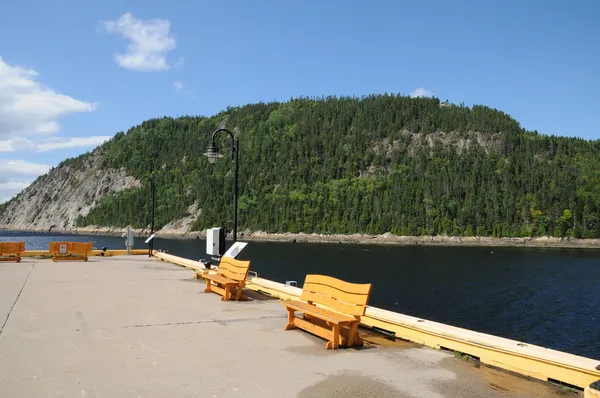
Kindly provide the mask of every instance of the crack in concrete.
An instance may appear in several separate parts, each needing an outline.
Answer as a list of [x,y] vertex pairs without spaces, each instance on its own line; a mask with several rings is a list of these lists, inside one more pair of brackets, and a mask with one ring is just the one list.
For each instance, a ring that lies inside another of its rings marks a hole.
[[202,320],[198,321],[176,322],[149,324],[127,325],[111,327],[104,327],[88,329],[86,330],[93,331],[112,330],[117,329],[140,328],[151,327],[174,326],[184,325],[203,324],[217,324],[225,326],[230,323],[239,322],[254,321],[266,319],[287,319],[287,315],[279,316],[270,316],[247,318],[230,319],[220,320]]
[[37,259],[32,265],[26,278],[15,300],[11,306],[9,311],[0,330],[0,336],[1,336],[14,308],[17,303],[26,284],[37,262]]

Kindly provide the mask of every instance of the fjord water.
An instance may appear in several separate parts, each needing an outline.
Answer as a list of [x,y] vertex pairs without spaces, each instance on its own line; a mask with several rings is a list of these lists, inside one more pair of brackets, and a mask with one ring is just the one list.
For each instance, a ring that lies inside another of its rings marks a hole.
[[[282,282],[293,279],[301,285],[307,273],[322,273],[353,282],[373,283],[370,305],[418,317],[526,342],[600,360],[600,250],[525,248],[356,245],[337,244],[262,243],[251,242],[237,258],[253,260],[251,268],[264,278]],[[58,235],[0,232],[0,240],[25,240],[27,249],[46,249],[49,241],[58,240],[93,241],[96,248],[124,249],[124,238],[102,236]],[[164,249],[175,255],[194,259],[205,258],[205,240],[156,239],[155,248]],[[136,239],[135,248],[146,248],[142,239]]]

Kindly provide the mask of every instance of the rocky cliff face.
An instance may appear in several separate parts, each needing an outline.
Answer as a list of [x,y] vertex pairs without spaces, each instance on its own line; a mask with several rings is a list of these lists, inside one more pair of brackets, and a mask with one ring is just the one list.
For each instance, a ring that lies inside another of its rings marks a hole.
[[0,228],[11,229],[28,229],[47,230],[53,226],[57,229],[69,229],[73,227],[77,218],[85,215],[105,197],[124,189],[141,185],[134,177],[127,176],[124,168],[118,169],[101,169],[101,153],[97,150],[90,155],[84,158],[81,164],[75,167],[71,165],[64,165],[52,170],[47,174],[39,178],[15,198],[7,203],[4,210],[0,216]]

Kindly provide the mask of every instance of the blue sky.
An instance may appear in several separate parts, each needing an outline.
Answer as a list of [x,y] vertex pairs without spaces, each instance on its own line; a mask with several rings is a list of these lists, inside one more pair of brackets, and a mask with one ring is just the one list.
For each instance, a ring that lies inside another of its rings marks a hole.
[[52,0],[35,2],[4,0],[0,8],[0,202],[14,195],[35,177],[63,159],[89,150],[106,138],[152,117],[187,115],[212,115],[228,106],[302,96],[355,95],[390,92],[407,94],[419,92],[466,105],[482,104],[501,109],[516,118],[526,128],[544,133],[600,139],[597,117],[600,99],[600,1],[533,1],[474,2],[452,1],[312,1],[294,2],[272,1],[84,1]]

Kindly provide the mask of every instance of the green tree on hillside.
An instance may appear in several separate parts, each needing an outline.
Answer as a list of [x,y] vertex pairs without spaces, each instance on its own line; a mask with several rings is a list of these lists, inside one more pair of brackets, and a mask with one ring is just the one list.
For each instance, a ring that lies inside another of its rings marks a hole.
[[[151,119],[116,136],[101,146],[104,167],[123,168],[136,177],[151,173],[157,180],[157,227],[186,216],[190,206],[196,202],[200,212],[192,227],[198,230],[217,225],[231,227],[232,163],[228,156],[211,166],[202,155],[213,131],[222,123],[240,137],[240,228],[273,232],[356,233],[422,235],[554,236],[595,237],[600,236],[600,142],[544,135],[523,130],[519,123],[503,112],[483,106],[463,106],[440,107],[439,99],[405,97],[397,95],[373,95],[360,98],[350,97],[302,98],[283,103],[261,103],[228,109],[212,117],[190,117]],[[146,226],[150,189],[143,187],[124,191],[107,198],[78,222],[82,225]],[[226,155],[230,144],[223,136],[220,146]],[[78,158],[64,162],[74,166],[83,160]]]

